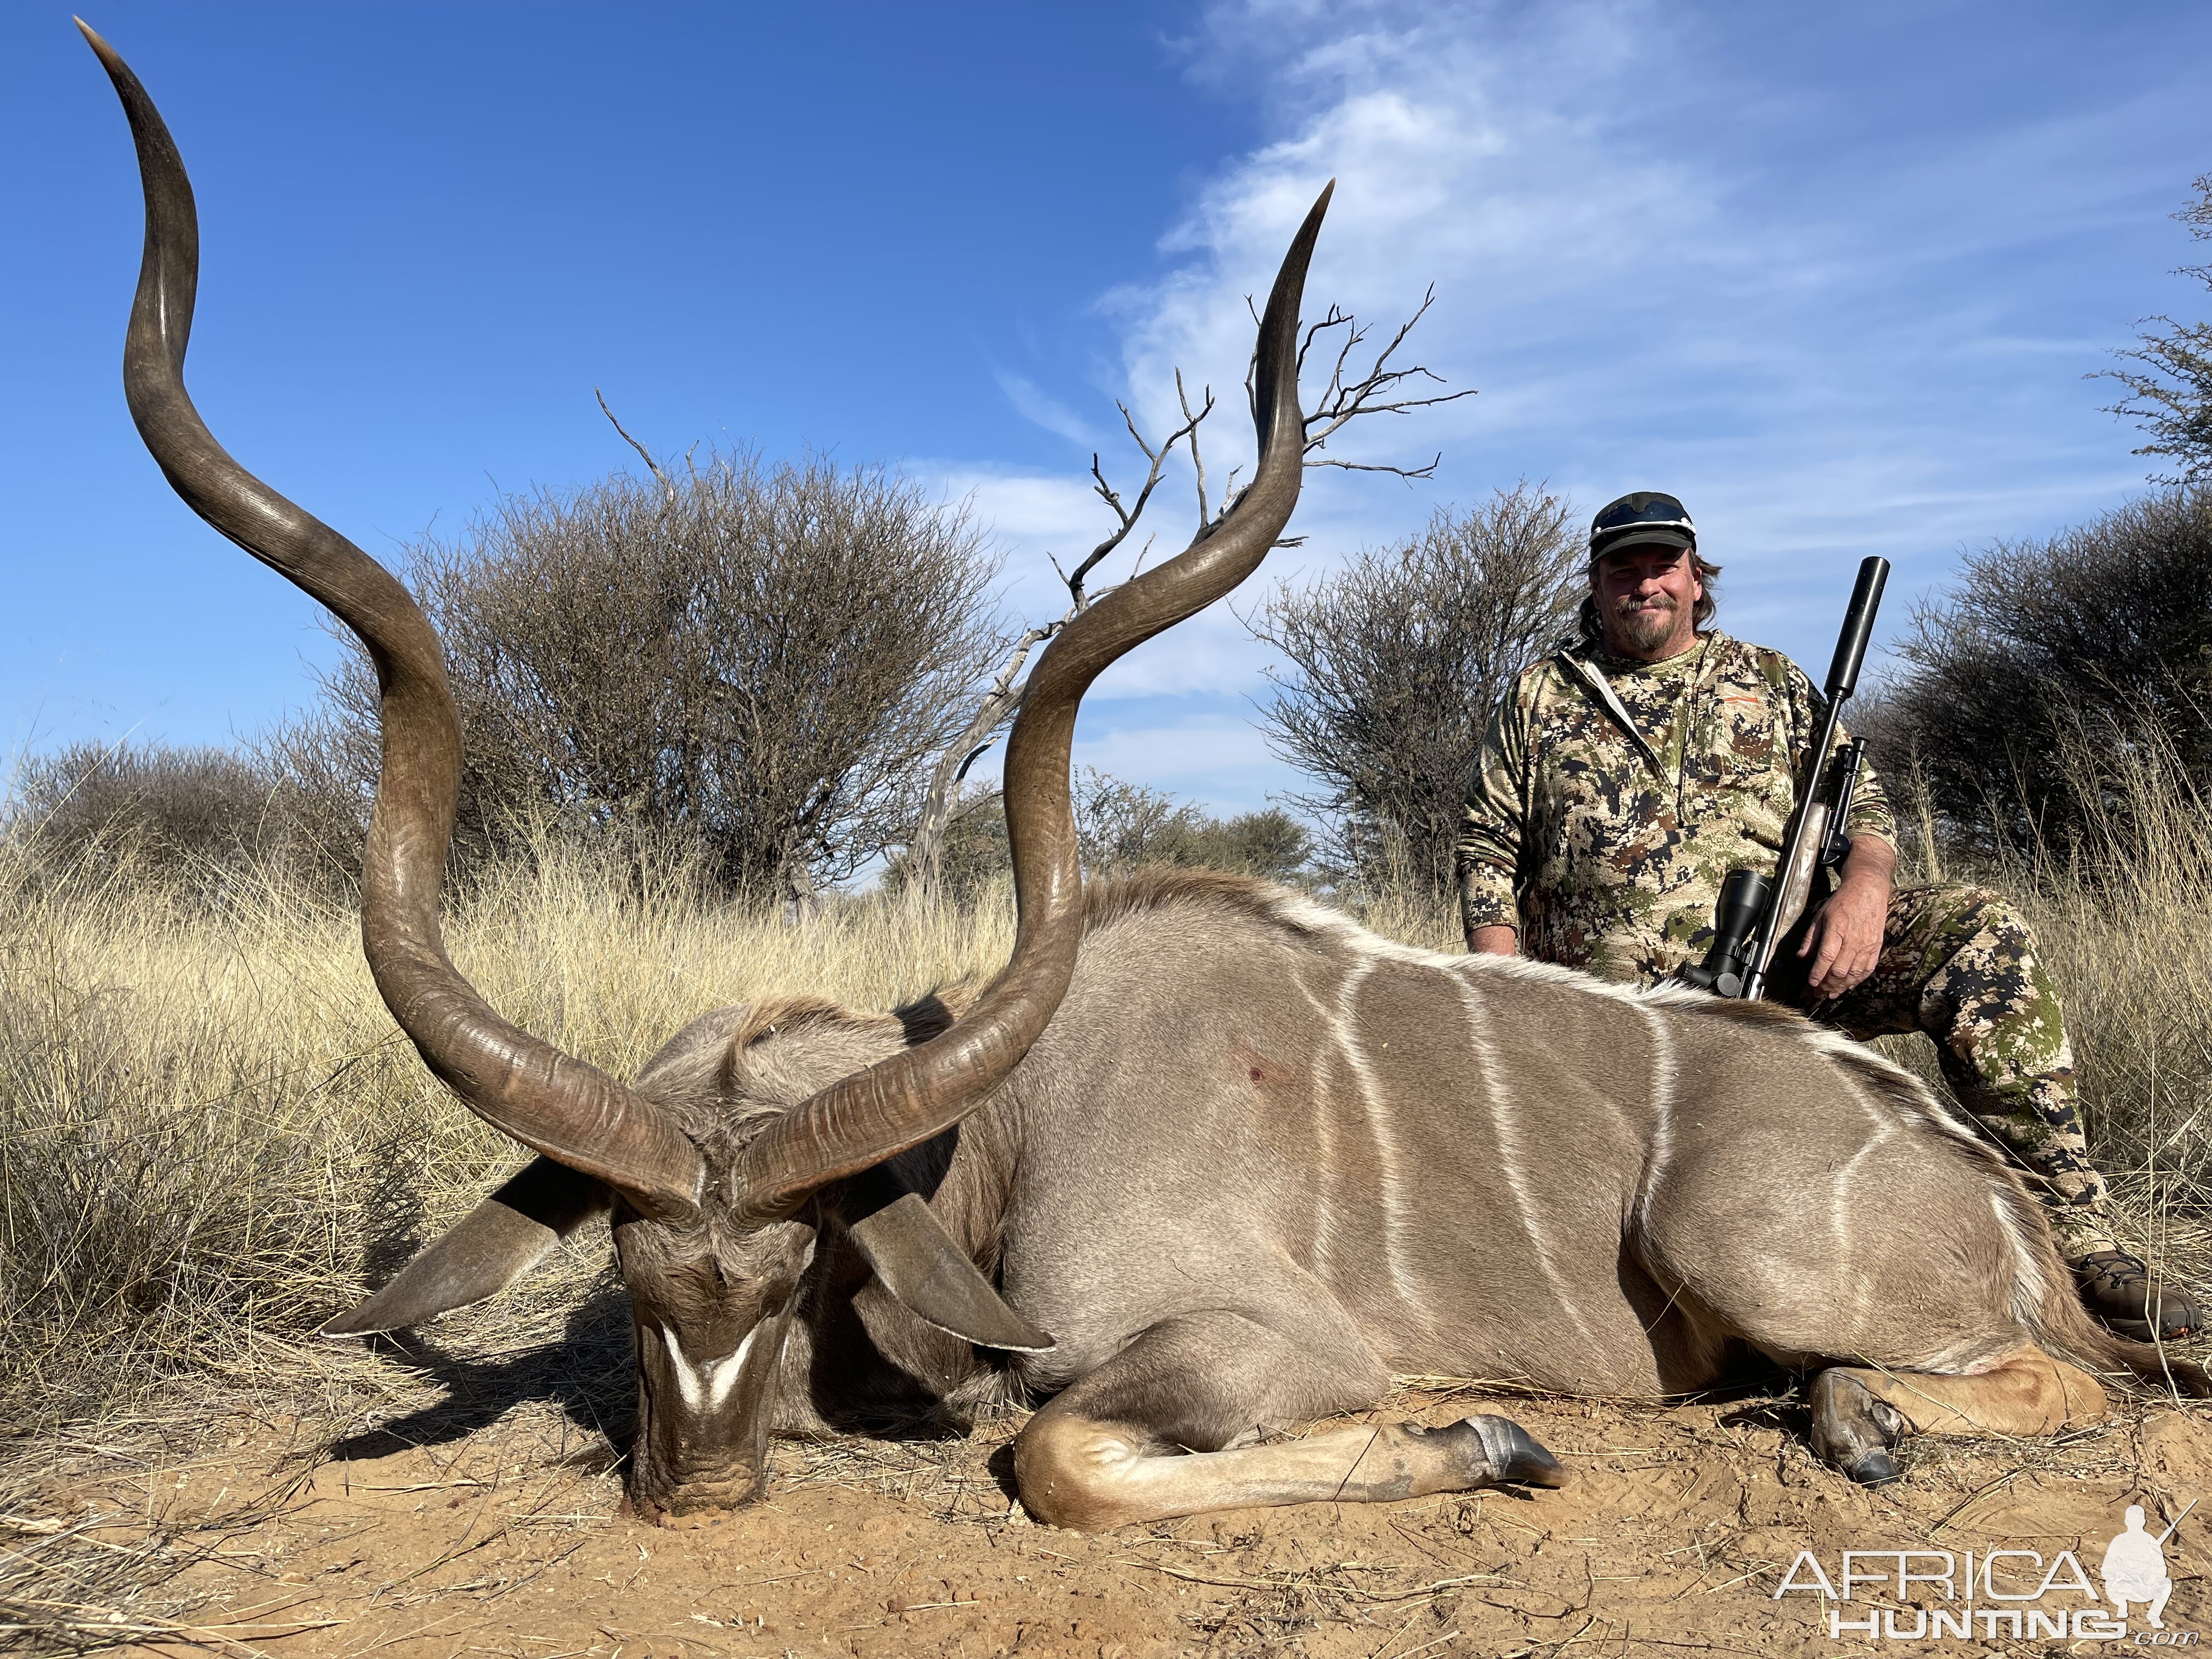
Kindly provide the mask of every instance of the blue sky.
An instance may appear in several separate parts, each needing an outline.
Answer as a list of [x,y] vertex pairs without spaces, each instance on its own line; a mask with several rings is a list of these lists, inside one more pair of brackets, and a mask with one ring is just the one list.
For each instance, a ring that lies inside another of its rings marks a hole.
[[[1056,611],[1046,551],[1083,551],[1105,528],[1085,477],[1093,447],[1127,474],[1114,398],[1162,427],[1174,368],[1233,389],[1250,345],[1245,309],[1322,179],[1341,181],[1308,295],[1388,321],[1437,284],[1418,356],[1479,396],[1355,441],[1370,459],[1444,456],[1433,483],[1318,475],[1277,574],[1297,576],[1527,476],[1594,507],[1632,487],[1674,489],[1727,568],[1723,623],[1821,665],[1859,556],[1894,560],[1889,624],[1948,578],[1960,549],[2075,523],[2140,489],[2146,468],[2092,374],[2149,313],[2202,315],[2212,299],[2170,271],[2192,252],[2170,214],[2212,161],[2212,11],[2199,4],[1554,5],[880,6],[104,3],[88,14],[160,100],[196,179],[204,258],[190,378],[204,413],[235,455],[380,557],[429,527],[452,533],[502,489],[570,486],[634,463],[592,402],[595,385],[657,453],[704,441],[887,462],[977,512],[1005,556],[1010,616]],[[111,92],[60,6],[0,9],[0,181],[15,253],[1,264],[0,741],[10,754],[94,735],[222,742],[309,698],[307,665],[331,653],[308,602],[202,527],[170,495],[129,428],[116,368],[141,230],[128,141]],[[1251,724],[1267,653],[1220,608],[1115,670],[1087,705],[1077,758],[1227,810],[1295,786]],[[1188,533],[1191,497],[1179,477],[1158,499],[1163,543]],[[1249,437],[1223,421],[1208,458],[1224,466]]]

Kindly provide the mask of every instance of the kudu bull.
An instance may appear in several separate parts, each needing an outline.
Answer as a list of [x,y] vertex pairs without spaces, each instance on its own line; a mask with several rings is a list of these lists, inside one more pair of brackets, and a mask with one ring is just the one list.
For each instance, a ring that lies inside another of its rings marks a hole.
[[1237,1505],[1380,1499],[1564,1477],[1551,1455],[1504,1417],[1270,1439],[1271,1431],[1373,1404],[1397,1370],[1516,1379],[1567,1393],[1661,1396],[1714,1384],[1747,1352],[1812,1368],[1815,1448],[1856,1479],[1888,1479],[1905,1431],[2046,1433],[2102,1409],[2092,1368],[2162,1375],[2159,1355],[2100,1333],[2078,1309],[2033,1204],[1996,1159],[1905,1072],[1790,1013],[1677,990],[1642,995],[1563,969],[1411,951],[1286,892],[1223,877],[1158,873],[1084,895],[1067,793],[1070,741],[1081,693],[1115,658],[1236,587],[1283,532],[1300,489],[1297,312],[1328,191],[1293,240],[1261,321],[1253,385],[1261,457],[1254,480],[1222,524],[1073,620],[1039,663],[1006,753],[1006,794],[1020,924],[1009,965],[988,988],[878,1017],[799,1002],[709,1013],[675,1036],[627,1086],[503,1022],[447,962],[436,913],[460,764],[460,736],[432,629],[386,570],[232,461],[198,419],[181,380],[197,274],[197,221],[185,172],[157,112],[126,66],[88,29],[130,116],[145,192],[148,238],[125,355],[128,401],[148,448],[196,513],[342,617],[374,657],[382,687],[383,759],[363,877],[363,945],[383,999],[430,1069],[476,1112],[540,1156],[329,1333],[351,1336],[413,1325],[502,1290],[588,1218],[608,1215],[634,1310],[640,1413],[629,1480],[638,1511],[673,1523],[711,1516],[759,1493],[771,1431],[832,1429],[886,1413],[1044,1398],[1015,1444],[1020,1498],[1042,1520],[1096,1528]]

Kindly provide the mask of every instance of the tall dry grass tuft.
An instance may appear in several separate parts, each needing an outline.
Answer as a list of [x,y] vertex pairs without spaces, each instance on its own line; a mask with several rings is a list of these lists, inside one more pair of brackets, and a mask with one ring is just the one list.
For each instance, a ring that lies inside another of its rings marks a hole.
[[2009,856],[1999,878],[2022,902],[2064,1001],[2088,1135],[2098,1162],[2140,1208],[2158,1216],[2212,1208],[2212,802],[2171,746],[2154,738],[2123,739],[2107,727],[2077,721],[2064,736],[2060,759],[2069,788],[2082,807],[2072,844]]
[[[14,839],[0,840],[0,1415],[21,1431],[130,1407],[182,1376],[245,1377],[316,1354],[299,1347],[313,1328],[474,1201],[520,1154],[432,1083],[379,1002],[362,957],[356,915],[281,872],[226,871],[210,902],[128,866],[33,869]],[[822,993],[863,1006],[886,1007],[953,977],[995,970],[1011,945],[1011,908],[1001,892],[957,912],[855,902],[799,929],[712,899],[680,856],[599,857],[547,841],[471,879],[450,909],[448,942],[461,969],[511,1018],[618,1075],[631,1073],[675,1029],[707,1009],[784,992]]]

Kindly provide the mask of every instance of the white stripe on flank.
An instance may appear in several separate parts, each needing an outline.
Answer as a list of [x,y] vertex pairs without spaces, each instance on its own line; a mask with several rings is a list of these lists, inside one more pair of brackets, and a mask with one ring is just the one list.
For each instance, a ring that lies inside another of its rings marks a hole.
[[718,1411],[726,1402],[739,1378],[745,1357],[761,1328],[757,1324],[732,1354],[693,1365],[684,1356],[673,1328],[662,1325],[660,1330],[683,1400],[696,1414]]
[[2042,1305],[2048,1288],[2035,1251],[2019,1218],[1998,1192],[1990,1192],[1988,1200],[2011,1253],[2017,1278],[2013,1288],[2012,1311],[2015,1319],[2033,1331],[2043,1329]]
[[1853,1286],[1853,1316],[1863,1322],[1869,1310],[1872,1285],[1869,1279],[1856,1272],[1852,1265],[1855,1253],[1847,1224],[1853,1182],[1861,1163],[1877,1150],[1892,1132],[1887,1126],[1878,1126],[1875,1134],[1832,1176],[1829,1218],[1836,1259],[1831,1265],[1834,1273]]
[[1862,1162],[1878,1149],[1889,1134],[1887,1130],[1876,1133],[1834,1176],[1831,1207],[1831,1227],[1839,1249],[1848,1250],[1848,1242],[1841,1222],[1851,1183]]
[[1401,1183],[1401,1164],[1395,1139],[1389,1127],[1388,1106],[1381,1098],[1375,1077],[1358,1040],[1356,1006],[1358,988],[1373,968],[1370,961],[1357,957],[1347,968],[1339,991],[1338,1007],[1334,1024],[1337,1044],[1358,1085],[1361,1104],[1374,1137],[1378,1164],[1378,1194],[1382,1209],[1382,1240],[1384,1261],[1393,1291],[1408,1307],[1421,1305],[1408,1292],[1403,1269]]
[[1678,1077],[1672,1036],[1667,1026],[1666,1015],[1659,1009],[1639,1000],[1651,1040],[1653,1053],[1650,1097],[1653,1121],[1641,1191],[1633,1207],[1640,1226],[1648,1224],[1650,1206],[1655,1189],[1665,1174],[1674,1152],[1674,1118]]
[[1866,1092],[1847,1068],[1838,1066],[1837,1070],[1845,1090],[1854,1103],[1868,1115],[1874,1125],[1876,1141],[1881,1139],[1899,1126],[1900,1120],[1896,1113],[1886,1111],[1869,1098]]
[[1492,1064],[1494,1045],[1490,1020],[1474,985],[1455,975],[1452,979],[1468,1019],[1471,1037],[1470,1044],[1489,1106],[1498,1150],[1499,1168],[1536,1261],[1559,1305],[1590,1349],[1602,1358],[1606,1356],[1566,1289],[1541,1233],[1538,1211],[1524,1181],[1516,1111],[1502,1068]]
[[[1315,1114],[1315,1157],[1311,1167],[1316,1177],[1313,1272],[1326,1280],[1334,1231],[1334,1219],[1336,1165],[1331,1090],[1335,1067],[1324,1048],[1315,1064],[1312,1082]],[[1316,996],[1303,974],[1293,968],[1291,977],[1321,1022],[1333,1027],[1338,1016]]]

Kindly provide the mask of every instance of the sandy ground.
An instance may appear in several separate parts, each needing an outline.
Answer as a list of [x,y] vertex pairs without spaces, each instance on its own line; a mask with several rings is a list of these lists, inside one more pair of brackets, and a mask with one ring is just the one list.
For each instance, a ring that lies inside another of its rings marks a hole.
[[[590,1419],[592,1395],[499,1400],[496,1366],[471,1391],[367,1413],[335,1435],[310,1419],[208,1414],[190,1454],[150,1458],[79,1443],[0,1516],[18,1650],[82,1650],[121,1642],[143,1651],[323,1656],[1080,1656],[1085,1659],[1263,1653],[1414,1659],[1445,1655],[1815,1654],[1865,1648],[1863,1634],[1832,1638],[1819,1594],[1773,1594],[1801,1551],[1813,1550],[1832,1576],[1847,1549],[2075,1551],[2094,1572],[2129,1502],[2145,1504],[2155,1531],[2212,1486],[2212,1416],[2136,1401],[2105,1425],[2051,1442],[1919,1442],[1904,1483],[1863,1492],[1810,1460],[1796,1404],[1763,1391],[1666,1408],[1528,1398],[1452,1385],[1405,1389],[1371,1416],[1444,1423],[1481,1409],[1514,1414],[1577,1471],[1567,1490],[1230,1512],[1093,1536],[1032,1524],[1009,1495],[1006,1446],[1021,1419],[993,1420],[963,1439],[781,1444],[772,1498],[713,1529],[660,1532],[625,1516],[610,1440]],[[2170,1632],[2212,1627],[2203,1565],[2212,1552],[2209,1502],[2169,1542]],[[1945,1652],[2094,1651],[2100,1643],[2012,1636],[2002,1620],[1985,1639],[1919,1644]],[[1846,1615],[1905,1607],[1892,1587],[1859,1589]],[[1997,1588],[2032,1589],[2035,1568],[2008,1557]],[[2080,1594],[2052,1593],[2044,1608],[2084,1607]],[[1912,1603],[1952,1605],[1915,1584]]]

